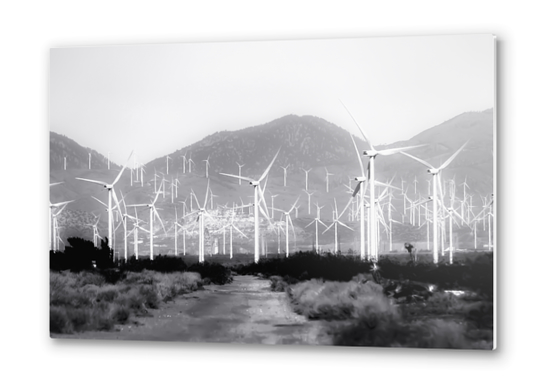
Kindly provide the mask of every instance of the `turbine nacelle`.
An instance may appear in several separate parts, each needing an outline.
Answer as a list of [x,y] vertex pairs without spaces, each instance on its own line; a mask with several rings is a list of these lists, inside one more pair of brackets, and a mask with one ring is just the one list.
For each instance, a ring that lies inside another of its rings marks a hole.
[[427,172],[433,175],[438,174],[440,170],[439,169],[431,168],[432,169],[428,169]]
[[257,186],[261,183],[258,181],[250,181],[249,184],[255,186]]
[[368,179],[364,176],[359,176],[361,177],[356,177],[353,179],[357,182],[364,182]]
[[374,150],[370,149],[372,150],[364,150],[363,153],[364,156],[373,157],[375,157],[378,153],[378,151]]

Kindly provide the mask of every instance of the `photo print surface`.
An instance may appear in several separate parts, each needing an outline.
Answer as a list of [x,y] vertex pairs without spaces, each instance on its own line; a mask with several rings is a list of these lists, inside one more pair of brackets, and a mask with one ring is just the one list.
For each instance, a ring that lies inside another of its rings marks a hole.
[[488,34],[459,35],[101,46],[54,48],[50,49],[49,128],[50,132],[49,239],[50,277],[50,337],[58,339],[146,340],[150,341],[494,350],[495,345],[496,111],[495,36]]

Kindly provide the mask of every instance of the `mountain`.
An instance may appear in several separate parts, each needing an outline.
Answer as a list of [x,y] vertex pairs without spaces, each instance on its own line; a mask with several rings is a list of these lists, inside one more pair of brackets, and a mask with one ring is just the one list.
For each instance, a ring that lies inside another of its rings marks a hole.
[[[66,157],[66,169],[79,169],[88,168],[89,158],[89,153],[91,153],[91,168],[96,169],[103,168],[107,168],[108,164],[107,157],[92,149],[81,146],[73,140],[63,135],[54,132],[50,132],[50,170],[64,170],[64,160]],[[110,167],[118,168],[119,166],[110,161]]]
[[[315,203],[322,205],[321,218],[326,224],[330,224],[335,199],[340,211],[350,198],[346,186],[353,185],[352,178],[361,174],[350,134],[340,127],[317,117],[288,115],[264,124],[235,131],[221,131],[169,154],[169,174],[162,176],[166,171],[166,155],[147,163],[143,183],[128,167],[115,188],[120,199],[121,192],[127,204],[149,203],[155,194],[154,175],[156,171],[158,187],[163,178],[167,179],[165,195],[159,198],[160,216],[170,232],[175,218],[175,206],[181,216],[183,200],[190,206],[190,195],[193,190],[201,204],[204,199],[207,182],[204,159],[210,158],[209,181],[213,196],[214,210],[220,204],[246,203],[252,201],[253,189],[244,182],[239,185],[238,180],[221,175],[220,172],[238,174],[239,170],[237,163],[244,165],[241,171],[244,176],[259,177],[280,148],[280,153],[269,174],[265,191],[267,203],[271,207],[271,196],[275,194],[274,207],[288,209],[299,197],[297,218],[293,215],[298,247],[310,248],[314,233],[313,226],[306,228],[316,213]],[[389,148],[425,144],[408,152],[438,167],[468,140],[467,146],[443,172],[443,182],[455,177],[457,197],[463,198],[463,191],[474,196],[473,201],[479,211],[482,203],[481,197],[493,192],[493,109],[480,112],[467,112],[421,132],[410,139],[376,148]],[[107,160],[99,154],[91,156],[102,162],[88,170],[88,149],[63,136],[51,132],[51,182],[65,182],[50,189],[51,202],[77,199],[67,207],[59,221],[66,226],[62,237],[77,236],[92,239],[92,232],[88,224],[95,220],[93,215],[101,215],[99,230],[102,235],[106,234],[107,222],[104,207],[92,197],[105,201],[108,195],[100,186],[74,179],[78,177],[113,182],[121,168],[116,165],[107,170]],[[411,199],[427,197],[429,175],[425,166],[401,154],[376,157],[375,168],[377,179],[383,181],[393,180],[393,184],[400,189],[402,185]],[[407,225],[395,225],[393,237],[396,242],[425,240],[425,230]],[[340,233],[343,249],[357,249],[356,240],[359,233],[341,229]],[[399,191],[394,191],[394,219],[403,221],[403,201]],[[162,229],[157,235],[157,243],[164,247],[155,251],[165,253],[173,250],[173,238],[164,238]],[[239,225],[251,240],[253,222],[247,211]],[[332,249],[333,234],[331,230],[319,238],[324,249]],[[62,159],[69,152],[79,166],[63,170]],[[183,155],[193,160],[192,172],[183,171]],[[468,228],[458,233],[460,243],[471,241]],[[311,206],[309,211],[304,169],[311,169],[308,175]],[[239,246],[250,252],[250,241],[238,239]],[[356,143],[360,151],[368,148],[367,144],[358,138]],[[209,224],[211,232],[220,230],[222,222]],[[280,167],[288,165],[287,186],[283,185],[284,170]],[[326,192],[326,168],[332,175],[329,180],[329,192]],[[175,179],[179,181],[177,190],[172,189],[170,182]],[[148,211],[141,210],[138,215],[148,220]],[[190,252],[197,252],[197,241]],[[116,236],[123,236],[121,226]],[[270,239],[277,239],[268,229]],[[368,159],[362,156],[366,168]],[[352,228],[356,228],[357,222],[351,222]],[[479,237],[483,237],[483,230],[479,229]],[[468,187],[461,185],[466,179]],[[349,221],[346,212],[343,220]]]

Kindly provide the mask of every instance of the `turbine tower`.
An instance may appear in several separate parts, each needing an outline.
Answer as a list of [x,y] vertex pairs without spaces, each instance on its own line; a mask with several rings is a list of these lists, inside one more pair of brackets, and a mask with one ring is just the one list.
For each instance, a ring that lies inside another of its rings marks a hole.
[[264,205],[265,211],[262,208],[262,212],[266,217],[269,221],[269,215],[266,214],[267,208],[265,203],[265,199],[260,184],[265,178],[269,172],[278,155],[280,151],[280,147],[279,149],[271,162],[267,168],[258,180],[246,177],[222,173],[219,173],[222,175],[243,180],[248,181],[250,185],[254,187],[254,217],[255,229],[254,240],[255,244],[254,249],[254,253],[255,263],[258,263],[259,259],[259,212],[261,208],[259,196]]
[[108,242],[112,242],[113,230],[112,200],[114,199],[117,208],[120,212],[119,202],[114,189],[114,185],[118,182],[127,165],[127,163],[132,155],[133,151],[132,151],[125,164],[113,182],[110,184],[106,182],[88,179],[80,178],[76,178],[76,179],[84,181],[101,185],[108,191]]
[[438,198],[437,193],[437,186],[441,187],[440,186],[440,172],[447,167],[464,148],[467,145],[468,141],[467,141],[447,160],[439,167],[437,169],[427,162],[411,155],[407,153],[401,152],[404,155],[411,158],[428,167],[428,172],[432,175],[433,195],[432,193],[433,207],[433,261],[435,264],[438,263],[438,244],[437,201]]
[[369,254],[373,260],[378,261],[378,254],[377,223],[375,201],[375,172],[374,163],[376,155],[384,155],[382,156],[392,155],[404,151],[420,147],[426,144],[392,149],[377,150],[372,144],[368,137],[344,103],[340,101],[360,131],[364,140],[370,145],[370,150],[366,150],[362,153],[369,158],[369,187],[370,191],[369,222],[371,237],[369,242],[370,246]]
[[283,185],[285,188],[287,184],[286,180],[287,178],[287,170],[290,165],[289,164],[285,167],[280,166],[282,167],[280,168],[283,168]]
[[154,234],[154,227],[153,229],[154,218],[155,214],[157,216],[165,232],[167,232],[163,223],[156,209],[155,204],[160,194],[163,184],[162,182],[159,189],[156,193],[153,201],[149,204],[139,204],[127,205],[127,207],[136,207],[141,206],[149,208],[149,223],[150,229],[149,227],[150,245],[150,259],[153,260],[154,258],[154,240],[153,242]]
[[303,168],[302,168],[303,170],[306,174],[306,183],[305,190],[308,191],[308,173],[313,169],[311,168],[307,170],[306,170]]

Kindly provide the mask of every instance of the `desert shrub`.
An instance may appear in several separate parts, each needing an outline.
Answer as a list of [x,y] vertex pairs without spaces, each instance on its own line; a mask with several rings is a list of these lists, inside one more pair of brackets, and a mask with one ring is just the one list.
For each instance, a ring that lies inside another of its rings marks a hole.
[[110,303],[114,301],[118,296],[119,292],[117,287],[112,285],[105,285],[95,292],[96,296],[95,300],[98,302],[106,302]]
[[50,332],[55,333],[73,333],[73,328],[64,308],[65,307],[54,306],[50,306]]
[[116,323],[124,324],[127,323],[130,317],[131,312],[130,311],[126,306],[122,305],[115,304],[112,309],[111,312],[111,316],[112,320]]
[[355,317],[365,316],[369,313],[379,314],[379,316],[398,316],[399,312],[396,307],[391,304],[390,301],[383,293],[382,287],[370,281],[364,284],[360,284],[355,282],[324,282],[320,280],[312,280],[291,286],[288,291],[294,310],[299,313],[311,319],[349,319]]
[[120,264],[120,268],[125,271],[140,272],[144,270],[148,270],[165,273],[179,272],[187,270],[187,266],[183,259],[179,257],[175,257],[158,255],[152,261],[148,258],[142,259],[136,259],[134,255],[125,263]]
[[[181,294],[195,290],[202,286],[202,279],[198,273],[190,272],[161,273],[153,271],[145,271],[141,273],[108,270],[106,277],[101,272],[50,272],[50,329],[52,333],[65,333],[82,332],[92,330],[111,330],[115,324],[123,324],[129,321],[132,316],[144,316],[148,314],[148,310],[158,308],[161,302],[173,299]],[[116,284],[107,283],[108,279],[113,280]]]
[[290,285],[296,284],[300,281],[298,280],[289,276],[282,277],[280,276],[272,276],[270,277],[271,285],[270,287],[272,292],[283,292],[287,291],[287,290]]
[[75,278],[77,279],[78,285],[79,286],[81,287],[85,285],[90,284],[97,286],[101,286],[105,284],[106,280],[103,275],[96,271],[81,271]]
[[156,273],[148,270],[143,270],[140,272],[130,272],[132,271],[127,272],[123,281],[124,284],[132,285],[136,284],[153,285],[156,281]]
[[111,284],[115,284],[126,277],[126,272],[120,269],[116,268],[106,268],[102,269],[99,269],[99,272],[103,278],[104,278],[106,283]]
[[196,272],[200,275],[202,279],[206,280],[210,283],[214,284],[223,285],[232,282],[233,280],[231,269],[220,264],[216,263],[212,263],[205,261],[204,263],[200,263],[194,264],[189,267],[187,271],[190,272]]

